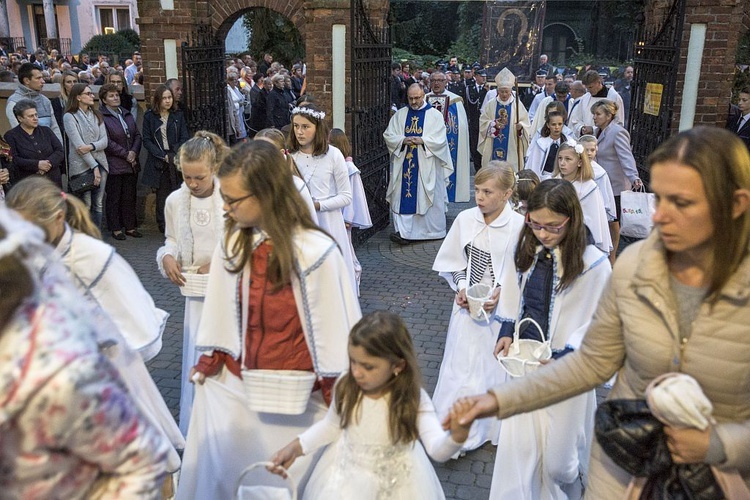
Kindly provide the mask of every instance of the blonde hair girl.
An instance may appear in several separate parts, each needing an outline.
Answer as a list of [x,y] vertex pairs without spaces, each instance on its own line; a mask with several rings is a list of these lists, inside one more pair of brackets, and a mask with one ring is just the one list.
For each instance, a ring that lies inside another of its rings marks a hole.
[[[477,206],[463,211],[457,216],[437,254],[433,267],[456,294],[446,336],[446,344],[433,399],[439,416],[446,416],[455,400],[468,392],[480,391],[503,381],[504,377],[491,353],[500,329],[500,323],[493,320],[500,295],[500,284],[507,274],[516,275],[513,259],[513,250],[523,227],[523,217],[511,209],[508,202],[516,182],[513,166],[507,162],[490,161],[475,176],[475,198]],[[488,441],[496,444],[499,427],[497,422],[485,421],[473,427],[467,440],[460,449],[464,452],[478,448]],[[485,300],[480,311],[471,311],[467,296],[472,288],[483,288]]]
[[209,274],[212,254],[223,236],[224,222],[224,210],[216,174],[221,163],[230,151],[223,139],[214,133],[201,130],[181,146],[175,160],[175,167],[181,171],[184,181],[179,189],[169,194],[165,203],[165,243],[157,252],[156,258],[159,269],[163,276],[186,292],[184,312],[181,388],[179,423],[182,434],[187,435],[194,390],[188,379],[189,371],[195,364],[199,356],[195,346],[198,325],[202,314],[205,290],[197,289],[195,285],[200,279],[196,274]]
[[[424,450],[436,461],[446,461],[466,438],[469,429],[457,426],[457,418],[451,418],[450,434],[442,430],[427,393],[421,388],[419,369],[411,337],[402,320],[392,312],[378,311],[363,317],[353,328],[348,343],[350,366],[335,386],[335,398],[324,420],[312,426],[273,456],[274,471],[281,472],[278,466],[289,467],[297,458],[328,445],[305,488],[304,498],[351,499],[366,490],[372,498],[444,498],[442,488]],[[420,439],[424,447],[415,444]]]

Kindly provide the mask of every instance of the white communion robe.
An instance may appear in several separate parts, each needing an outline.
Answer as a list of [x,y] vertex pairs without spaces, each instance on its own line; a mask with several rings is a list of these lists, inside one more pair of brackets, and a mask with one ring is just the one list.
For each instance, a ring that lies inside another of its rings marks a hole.
[[[55,250],[69,274],[74,285],[89,300],[99,323],[107,323],[98,332],[106,332],[106,336],[98,339],[104,353],[118,369],[139,407],[146,417],[159,428],[176,449],[183,449],[186,445],[184,439],[159,391],[145,366],[145,362],[156,356],[161,349],[163,332],[169,314],[156,307],[152,299],[129,264],[108,244],[82,233],[73,230],[66,224],[64,233]],[[168,458],[169,471],[173,472],[179,468],[179,457],[172,452]]]
[[608,221],[614,221],[618,216],[614,196],[610,179],[605,169],[595,161],[592,160],[591,163],[594,179],[601,193],[607,215]]
[[[593,436],[594,413],[596,406],[595,392],[593,390],[546,408],[504,419],[501,427],[492,480],[490,496],[493,500],[566,500],[580,497],[579,474],[587,475],[589,452]],[[598,305],[598,299],[610,280],[611,268],[607,256],[593,245],[588,245],[584,253],[584,271],[564,291],[554,292],[561,276],[560,251],[556,247],[552,252],[554,270],[548,332],[553,350],[569,347],[578,349]],[[520,318],[520,302],[510,303],[501,295],[499,307],[503,316]],[[523,290],[536,262],[536,258],[530,269],[521,275],[521,290]],[[511,282],[505,281],[510,287],[519,282],[514,276]],[[541,244],[537,249],[537,257],[542,249]]]
[[346,161],[352,193],[352,203],[343,208],[343,217],[347,228],[350,250],[352,256],[358,296],[361,282],[362,266],[356,255],[353,245],[352,238],[352,228],[366,229],[373,226],[366,197],[365,191],[359,170],[353,162],[351,158],[347,156]]
[[[481,113],[479,125],[479,142],[477,149],[482,155],[482,166],[485,167],[491,161],[494,147],[494,137],[492,131],[492,126],[495,120],[498,104],[505,105],[510,104],[509,127],[508,143],[506,157],[499,160],[510,162],[514,169],[520,170],[524,169],[524,160],[529,143],[530,120],[525,106],[511,97],[508,101],[500,102],[497,98],[490,101]],[[522,125],[521,138],[517,134],[515,124]],[[520,139],[520,159],[518,153],[518,143]],[[518,105],[518,120],[516,116],[516,105]]]
[[[421,137],[424,143],[416,148],[419,165],[418,178],[414,187],[416,194],[416,214],[400,214],[402,191],[402,179],[405,174],[403,164],[410,149],[404,145],[406,121],[410,108],[407,106],[399,110],[392,116],[388,127],[383,135],[390,153],[391,175],[386,195],[393,217],[395,230],[404,238],[410,240],[442,239],[446,233],[446,221],[447,201],[446,182],[453,170],[452,161],[446,138],[445,122],[441,113],[432,108],[426,109]],[[427,107],[426,102],[420,109]]]
[[[476,207],[463,211],[458,215],[439,250],[433,266],[456,292],[476,283],[485,283],[491,286],[502,283],[506,275],[517,276],[513,256],[524,222],[524,217],[514,211],[510,205],[506,205],[500,215],[489,224],[485,223],[483,213]],[[468,310],[457,305],[453,299],[453,308],[446,338],[445,348],[433,399],[439,418],[445,418],[454,402],[461,397],[485,392],[490,388],[505,381],[505,373],[492,354],[501,324],[493,320],[494,313],[488,313],[487,319],[476,320],[471,317]],[[499,419],[477,419],[472,426],[468,439],[461,447],[461,451],[474,450],[489,440],[496,445],[500,426]],[[506,292],[516,298],[510,300],[518,300],[517,287],[510,287]]]
[[601,193],[596,182],[592,179],[587,181],[574,180],[572,184],[578,196],[584,216],[585,223],[591,233],[594,240],[594,244],[601,250],[608,254],[613,250],[609,228],[609,220]]
[[[224,234],[224,213],[218,179],[214,179],[213,195],[204,199],[194,197],[184,182],[180,188],[169,195],[165,203],[165,244],[157,250],[156,261],[162,276],[166,277],[162,261],[166,255],[171,255],[183,271],[210,263],[215,248]],[[195,386],[188,380],[191,368],[196,365],[200,355],[195,348],[196,336],[204,302],[204,296],[185,297],[183,329],[183,340],[179,424],[181,432],[186,436],[191,412]]]
[[[539,137],[534,141],[532,142],[529,148],[525,164],[527,169],[531,170],[537,174],[541,181],[552,178],[554,171],[554,166],[552,172],[545,172],[544,167],[551,147],[554,141],[549,137]],[[558,144],[562,144],[564,142],[561,136],[558,140]],[[554,164],[556,167],[556,158]]]
[[322,155],[314,156],[299,151],[291,154],[309,190],[313,200],[318,202],[320,207],[317,213],[317,224],[332,236],[338,244],[344,256],[352,285],[356,290],[356,277],[347,233],[343,217],[342,210],[352,202],[352,195],[348,169],[344,157],[340,151],[330,144],[326,153]]
[[[207,379],[205,384],[197,386],[179,486],[176,499],[234,498],[234,489],[241,472],[252,463],[268,460],[272,455],[325,415],[327,411],[320,390],[313,392],[306,411],[300,415],[287,415],[253,412],[248,407],[242,382],[224,367],[221,373]],[[296,274],[292,274],[292,289],[306,341],[317,377],[336,377],[348,367],[347,339],[351,329],[361,316],[358,298],[348,279],[347,265],[335,242],[318,230],[295,230],[294,238]],[[226,255],[223,244],[218,246],[212,259],[205,304],[197,336],[197,349],[209,353],[220,350],[239,360],[244,344],[247,321],[250,280],[250,261],[241,273],[230,273],[226,268]],[[318,455],[311,455],[297,460],[290,470],[301,493]],[[260,231],[255,231],[251,241],[254,249],[266,238]],[[239,231],[228,242],[231,249]]]
[[[452,201],[449,193],[449,202],[470,202],[470,145],[468,125],[468,121],[462,97],[446,90],[442,95],[447,95],[449,103],[449,116],[446,125],[446,133],[450,151],[455,148],[456,154],[456,160],[453,165],[455,175],[451,174],[451,179],[455,177],[455,183],[454,187],[455,197]],[[457,143],[450,144],[453,136],[459,137]],[[436,94],[430,93],[426,95],[426,99]],[[451,187],[449,184],[447,188],[450,194]],[[455,116],[451,110],[453,106],[455,111]]]

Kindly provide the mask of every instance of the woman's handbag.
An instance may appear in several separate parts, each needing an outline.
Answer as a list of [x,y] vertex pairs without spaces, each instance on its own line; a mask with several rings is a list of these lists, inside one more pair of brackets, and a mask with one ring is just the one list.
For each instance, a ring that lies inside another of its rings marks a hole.
[[653,227],[652,217],[655,211],[655,194],[646,192],[644,188],[639,191],[625,191],[621,192],[620,234],[628,237],[642,239],[647,238]]
[[[513,340],[508,356],[498,356],[498,361],[508,374],[514,377],[522,377],[531,372],[536,370],[541,365],[541,361],[550,359],[552,354],[550,343],[550,339],[545,339],[544,333],[538,323],[531,318],[524,318],[516,323]],[[540,333],[542,341],[527,339],[520,339],[520,326],[526,322],[531,322]]]
[[69,191],[75,195],[79,196],[89,191],[96,190],[94,169],[90,169],[82,173],[71,177],[70,176],[68,183]]

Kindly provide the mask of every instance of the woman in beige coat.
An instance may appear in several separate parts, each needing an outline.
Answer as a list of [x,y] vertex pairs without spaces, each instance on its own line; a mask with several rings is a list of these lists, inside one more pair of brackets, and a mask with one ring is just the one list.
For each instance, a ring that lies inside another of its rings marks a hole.
[[[465,419],[494,416],[503,418],[544,407],[591,389],[618,375],[609,398],[642,399],[648,383],[665,372],[682,372],[695,378],[712,404],[716,424],[705,430],[665,427],[670,452],[675,463],[708,463],[722,470],[738,469],[746,484],[750,485],[750,292],[750,155],[740,140],[727,131],[714,127],[688,130],[662,144],[650,157],[651,187],[658,200],[653,220],[656,229],[647,239],[628,248],[616,262],[608,291],[603,294],[593,321],[579,350],[522,379],[517,379],[468,399],[475,405]],[[597,443],[593,443],[587,499],[622,498],[631,478],[605,455]]]

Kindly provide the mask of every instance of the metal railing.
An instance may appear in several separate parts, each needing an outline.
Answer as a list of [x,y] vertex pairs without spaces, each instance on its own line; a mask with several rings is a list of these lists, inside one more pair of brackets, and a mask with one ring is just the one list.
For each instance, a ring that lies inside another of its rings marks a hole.
[[49,53],[53,49],[58,51],[59,55],[66,56],[72,55],[71,50],[71,38],[41,38],[41,47],[45,49]]

